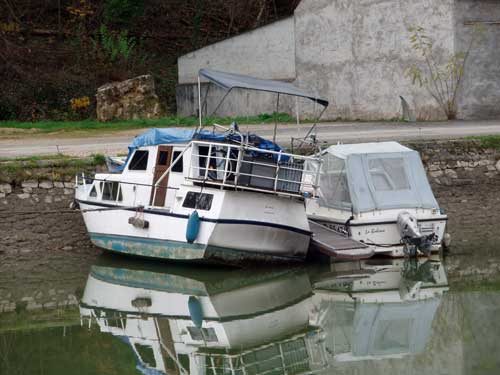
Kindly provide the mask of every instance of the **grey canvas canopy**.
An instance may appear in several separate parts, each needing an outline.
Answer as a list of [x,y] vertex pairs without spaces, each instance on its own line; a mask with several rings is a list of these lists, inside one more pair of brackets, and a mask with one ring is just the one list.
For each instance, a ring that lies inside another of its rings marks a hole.
[[201,69],[199,72],[200,77],[203,77],[227,91],[237,88],[271,92],[295,96],[307,98],[325,107],[327,107],[329,103],[326,99],[320,98],[301,89],[289,83],[280,81],[261,79],[243,75],[216,71],[207,69]]
[[324,151],[321,156],[323,163],[321,168],[319,188],[319,204],[323,206],[341,209],[359,213],[376,210],[408,208],[439,208],[430,186],[418,152],[414,151],[395,142],[383,142],[332,146]]

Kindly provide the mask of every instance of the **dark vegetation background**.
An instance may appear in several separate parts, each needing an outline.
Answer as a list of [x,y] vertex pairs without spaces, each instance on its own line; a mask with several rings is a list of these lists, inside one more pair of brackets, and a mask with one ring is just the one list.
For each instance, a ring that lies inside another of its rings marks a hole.
[[95,115],[95,94],[97,87],[111,81],[117,81],[148,73],[154,75],[157,93],[168,113],[175,114],[175,87],[177,80],[177,58],[186,53],[217,41],[290,15],[301,0],[103,0],[99,1],[81,0],[0,0],[0,120],[73,120],[91,118]]

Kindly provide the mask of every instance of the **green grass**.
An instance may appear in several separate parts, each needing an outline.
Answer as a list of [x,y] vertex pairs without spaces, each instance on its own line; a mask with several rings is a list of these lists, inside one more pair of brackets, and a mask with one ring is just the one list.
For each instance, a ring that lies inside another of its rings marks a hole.
[[467,137],[467,139],[469,139],[479,141],[481,147],[486,148],[490,148],[500,150],[500,135],[490,135],[488,136],[475,136]]
[[[166,117],[160,119],[138,120],[132,120],[101,122],[95,120],[75,121],[48,121],[32,122],[4,121],[0,122],[0,128],[23,129],[29,130],[34,129],[43,133],[49,133],[63,131],[77,131],[100,130],[124,130],[155,127],[190,127],[198,125],[198,118],[192,117]],[[239,117],[232,118],[226,117],[222,118],[216,117],[207,117],[203,119],[203,125],[209,125],[216,123],[223,125],[227,125],[234,121],[243,124],[261,124],[278,122],[283,123],[295,122],[294,118],[285,113],[274,113],[272,114],[261,114],[257,116]]]

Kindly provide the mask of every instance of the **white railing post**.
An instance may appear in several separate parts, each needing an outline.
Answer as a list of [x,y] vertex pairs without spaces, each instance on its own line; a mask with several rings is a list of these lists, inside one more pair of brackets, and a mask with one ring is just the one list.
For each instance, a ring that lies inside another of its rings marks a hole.
[[212,148],[212,143],[210,143],[206,159],[205,160],[205,174],[204,179],[207,180],[208,176],[209,167],[210,163]]
[[228,167],[229,159],[231,151],[231,146],[228,146],[227,149],[225,161],[224,171],[223,182],[223,186],[226,182],[226,178],[228,170]]
[[275,192],[277,192],[278,183],[280,167],[280,163],[282,154],[282,151],[280,150],[277,161],[276,171],[275,174],[274,191]]

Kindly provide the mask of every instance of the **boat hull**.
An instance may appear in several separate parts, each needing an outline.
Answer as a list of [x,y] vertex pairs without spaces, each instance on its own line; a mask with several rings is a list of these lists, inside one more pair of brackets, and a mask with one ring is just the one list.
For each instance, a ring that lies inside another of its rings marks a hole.
[[105,207],[101,204],[79,201],[83,216],[91,241],[98,247],[118,253],[151,258],[186,261],[220,263],[237,265],[251,261],[294,262],[305,259],[310,238],[310,232],[304,229],[269,222],[235,219],[218,219],[201,217],[200,228],[197,238],[192,244],[185,239],[189,215],[185,215],[169,213],[165,210],[145,209],[140,219],[148,222],[150,228],[144,229],[135,227],[128,223],[129,218],[136,216],[136,210],[117,207]]

